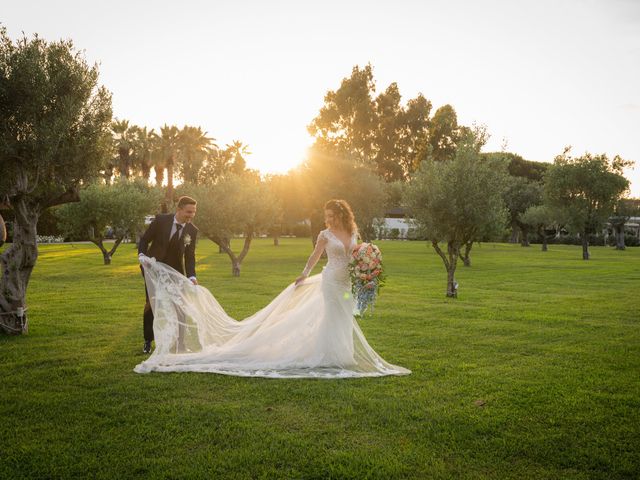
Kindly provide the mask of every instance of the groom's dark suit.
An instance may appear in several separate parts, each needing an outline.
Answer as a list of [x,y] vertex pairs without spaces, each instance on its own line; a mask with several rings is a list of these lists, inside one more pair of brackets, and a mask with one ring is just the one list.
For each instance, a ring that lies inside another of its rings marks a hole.
[[[178,236],[172,235],[175,214],[159,214],[153,221],[140,239],[138,252],[144,254],[170,266],[187,277],[191,278],[196,276],[195,269],[195,248],[198,229],[191,223],[185,223]],[[147,292],[146,302],[143,319],[144,327],[144,341],[153,341],[153,313],[151,309]]]

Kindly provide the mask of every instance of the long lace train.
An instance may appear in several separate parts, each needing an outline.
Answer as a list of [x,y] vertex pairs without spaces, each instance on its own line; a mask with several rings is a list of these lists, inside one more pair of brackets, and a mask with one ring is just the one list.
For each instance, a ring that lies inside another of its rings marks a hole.
[[353,315],[353,302],[343,278],[330,275],[326,268],[323,274],[310,277],[300,286],[289,285],[266,307],[240,322],[230,317],[206,288],[192,285],[188,279],[165,264],[148,259],[145,266],[145,278],[154,315],[154,328],[156,348],[149,358],[135,367],[135,372],[208,372],[232,375],[283,378],[343,378],[409,374],[410,370],[387,363],[368,344]]

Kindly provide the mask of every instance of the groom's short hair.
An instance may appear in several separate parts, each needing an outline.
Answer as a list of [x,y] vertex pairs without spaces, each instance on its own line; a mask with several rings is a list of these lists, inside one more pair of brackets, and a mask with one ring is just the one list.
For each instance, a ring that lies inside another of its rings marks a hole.
[[178,200],[177,208],[183,208],[187,205],[197,205],[197,201],[194,199],[190,197],[186,196],[181,196]]

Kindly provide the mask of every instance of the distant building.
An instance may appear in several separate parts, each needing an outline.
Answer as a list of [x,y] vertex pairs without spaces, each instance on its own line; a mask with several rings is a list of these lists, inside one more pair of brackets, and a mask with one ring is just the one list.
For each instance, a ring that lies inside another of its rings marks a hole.
[[625,230],[633,232],[634,235],[638,238],[640,238],[640,217],[630,217],[628,221],[625,224]]
[[374,227],[376,231],[376,237],[379,239],[406,239],[409,235],[410,229],[412,228],[411,221],[407,216],[404,208],[398,207],[385,210],[383,218],[376,219],[374,222]]

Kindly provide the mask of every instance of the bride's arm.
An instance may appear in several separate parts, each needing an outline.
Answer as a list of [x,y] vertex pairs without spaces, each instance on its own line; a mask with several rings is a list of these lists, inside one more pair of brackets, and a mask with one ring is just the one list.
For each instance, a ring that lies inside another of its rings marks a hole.
[[322,231],[319,233],[316,243],[315,248],[310,256],[302,273],[302,275],[297,278],[295,282],[297,286],[308,277],[313,268],[316,264],[320,258],[325,248],[327,241]]

